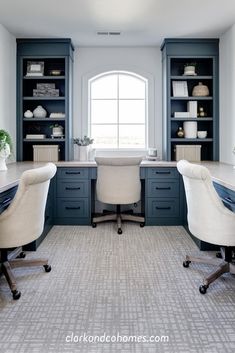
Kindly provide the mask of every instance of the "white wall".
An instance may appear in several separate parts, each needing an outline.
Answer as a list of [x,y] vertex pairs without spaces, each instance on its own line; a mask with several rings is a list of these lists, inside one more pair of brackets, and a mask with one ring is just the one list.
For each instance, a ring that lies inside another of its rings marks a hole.
[[14,142],[14,152],[16,151],[15,147],[16,135],[16,41],[14,36],[12,35],[0,24],[0,129],[4,129],[9,132]]
[[106,71],[119,70],[131,71],[141,75],[149,79],[149,118],[151,129],[150,128],[149,145],[156,146],[160,156],[162,148],[162,104],[161,71],[161,52],[159,47],[113,47],[109,48],[105,47],[82,47],[75,50],[74,67],[74,136],[78,137],[84,135],[87,131],[88,107],[87,103],[88,83],[89,78]]
[[235,150],[233,154],[233,150],[235,147],[235,25],[233,25],[228,31],[221,36],[220,41],[220,161],[227,163],[235,164]]

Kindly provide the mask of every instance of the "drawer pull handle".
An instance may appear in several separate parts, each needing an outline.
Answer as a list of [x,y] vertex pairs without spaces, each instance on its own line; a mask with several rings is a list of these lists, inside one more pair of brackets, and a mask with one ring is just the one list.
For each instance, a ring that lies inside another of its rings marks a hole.
[[156,207],[157,210],[169,210],[172,208],[169,206],[167,207]]
[[80,206],[76,207],[72,207],[66,206],[65,208],[68,210],[79,210],[80,208]]
[[80,190],[80,187],[67,187],[64,189],[69,190]]
[[163,175],[167,174],[171,174],[171,172],[169,171],[156,171],[155,174],[159,174]]
[[8,203],[12,200],[11,198],[7,198],[0,204],[3,205],[4,205]]
[[171,190],[171,187],[156,187],[156,190]]
[[77,175],[81,174],[81,172],[77,172],[73,171],[75,172],[65,172],[65,174],[72,175]]
[[235,204],[235,200],[234,202],[230,197],[226,197],[223,199],[227,202],[232,203],[230,204]]

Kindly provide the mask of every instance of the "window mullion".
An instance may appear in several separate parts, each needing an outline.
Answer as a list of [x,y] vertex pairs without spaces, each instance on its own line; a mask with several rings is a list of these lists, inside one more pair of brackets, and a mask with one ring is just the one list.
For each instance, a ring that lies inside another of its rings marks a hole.
[[117,145],[118,149],[120,147],[119,140],[119,73],[117,76]]

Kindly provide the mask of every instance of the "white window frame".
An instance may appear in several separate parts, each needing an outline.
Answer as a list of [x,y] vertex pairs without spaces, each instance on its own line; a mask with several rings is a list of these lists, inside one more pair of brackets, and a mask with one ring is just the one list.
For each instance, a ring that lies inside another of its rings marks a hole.
[[[101,73],[92,77],[88,80],[88,134],[90,137],[91,133],[91,101],[92,103],[91,96],[91,87],[93,82],[100,78],[111,75],[115,74],[119,75],[120,74],[134,77],[139,79],[143,81],[145,85],[145,125],[144,123],[145,129],[145,146],[141,148],[124,148],[120,147],[116,148],[117,147],[109,148],[111,147],[103,148],[95,148],[99,151],[143,151],[147,149],[149,144],[149,132],[148,105],[148,88],[149,84],[148,79],[134,72],[130,71],[116,70],[111,70],[113,71],[109,71]],[[136,125],[133,123],[131,123],[127,125]],[[119,103],[119,95],[117,99]],[[117,125],[119,125],[119,121],[118,120]],[[118,136],[118,142],[119,140],[119,134]],[[118,83],[119,85],[119,81],[118,79]],[[139,125],[141,124],[136,124]]]

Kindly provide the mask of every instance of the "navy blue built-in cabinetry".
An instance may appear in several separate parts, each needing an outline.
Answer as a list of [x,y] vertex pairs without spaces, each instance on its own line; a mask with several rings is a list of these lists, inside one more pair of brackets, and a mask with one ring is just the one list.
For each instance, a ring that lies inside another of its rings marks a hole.
[[183,224],[185,200],[184,199],[184,191],[181,177],[175,167],[166,168],[168,167],[159,168],[153,167],[145,168],[145,213],[146,225],[178,225]]
[[[59,160],[69,160],[73,159],[72,120],[72,80],[73,58],[73,47],[70,39],[17,39],[17,161],[33,161],[33,145],[59,145]],[[24,114],[27,110],[33,111],[40,104],[46,111],[46,117],[25,117]],[[56,124],[63,126],[63,136],[56,138],[52,135],[52,127]],[[29,68],[36,69],[42,68],[42,75],[32,73],[28,73]],[[53,94],[42,88],[42,84],[55,89]],[[37,138],[37,135],[41,135],[45,138]],[[54,113],[54,117],[50,117],[51,113]]]
[[71,167],[73,168],[61,167],[63,168],[58,168],[56,178],[56,186],[55,209],[55,217],[54,222],[55,224],[86,225],[91,224],[91,181],[94,168],[85,168]]
[[[162,53],[163,93],[163,159],[168,160],[175,160],[175,145],[201,145],[201,160],[219,160],[219,58],[219,39],[165,39],[161,47]],[[183,127],[184,121],[192,121],[197,122],[197,130],[202,131],[207,131],[207,138],[180,138],[177,134],[179,127]],[[193,88],[200,82],[209,89],[209,96],[193,96]],[[189,102],[196,103],[196,114],[192,117],[185,117],[185,113],[189,110]],[[182,95],[182,86],[180,95],[174,94],[173,85],[175,81],[177,86],[180,82],[186,84]],[[195,74],[184,75],[185,66],[190,65],[195,65]],[[201,108],[204,113],[199,113]],[[182,96],[187,95],[185,88],[188,92],[188,96]]]

